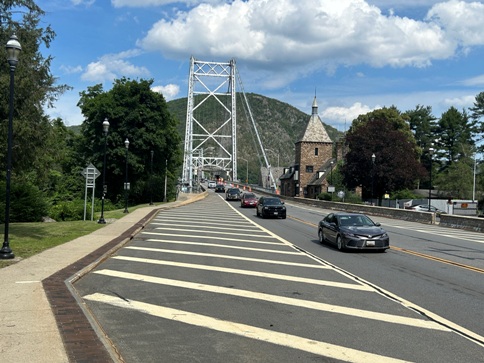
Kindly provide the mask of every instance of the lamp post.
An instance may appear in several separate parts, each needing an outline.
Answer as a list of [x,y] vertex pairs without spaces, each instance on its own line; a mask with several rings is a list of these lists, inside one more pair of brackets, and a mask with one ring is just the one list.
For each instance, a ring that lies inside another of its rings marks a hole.
[[150,201],[149,205],[153,205],[153,167],[153,160],[154,152],[152,149],[150,152],[151,156],[150,163]]
[[106,154],[107,142],[107,138],[109,127],[109,123],[107,118],[104,119],[102,126],[103,126],[104,138],[104,148],[103,169],[103,182],[102,201],[101,216],[99,220],[98,221],[99,224],[105,224],[106,222],[104,218],[104,202],[105,196],[107,192],[106,179]]
[[240,159],[245,161],[246,163],[246,184],[248,184],[248,160],[243,158],[240,158]]
[[335,161],[331,160],[330,165],[330,183],[332,188],[331,191],[331,201],[333,198],[333,184],[332,171],[334,162]]
[[124,185],[125,193],[125,208],[123,212],[124,213],[129,213],[128,208],[128,189],[129,191],[128,182],[128,157],[129,141],[127,137],[124,143],[126,150],[126,156],[125,179],[125,187]]
[[372,183],[371,200],[371,205],[374,205],[373,198],[374,200],[374,171],[376,155],[373,153],[371,157],[372,161]]
[[165,159],[165,170],[164,187],[164,196],[163,201],[166,202],[167,202],[167,167],[168,161],[169,160]]
[[431,198],[432,180],[432,157],[434,150],[432,146],[434,145],[432,143],[430,148],[429,149],[430,165],[429,174],[430,178],[429,193],[429,197],[428,210],[430,213],[431,209]]
[[12,153],[13,123],[13,110],[14,88],[14,75],[15,69],[18,63],[18,57],[21,50],[21,46],[15,34],[14,33],[6,44],[7,56],[8,54],[7,60],[10,66],[10,85],[9,108],[8,130],[7,139],[7,155],[6,178],[6,193],[5,214],[4,241],[2,247],[0,250],[0,259],[13,259],[15,256],[9,245],[9,223],[10,201],[10,185],[11,175]]

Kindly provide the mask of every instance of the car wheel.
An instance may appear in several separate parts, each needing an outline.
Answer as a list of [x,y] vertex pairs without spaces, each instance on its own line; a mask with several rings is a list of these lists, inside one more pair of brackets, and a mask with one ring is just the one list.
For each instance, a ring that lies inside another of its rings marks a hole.
[[322,244],[326,241],[325,240],[324,234],[321,228],[320,230],[319,228],[318,233],[319,243]]
[[340,235],[338,235],[337,238],[336,242],[338,250],[343,251],[345,248],[344,243]]
[[260,214],[258,209],[256,209],[256,213],[257,217],[260,217]]

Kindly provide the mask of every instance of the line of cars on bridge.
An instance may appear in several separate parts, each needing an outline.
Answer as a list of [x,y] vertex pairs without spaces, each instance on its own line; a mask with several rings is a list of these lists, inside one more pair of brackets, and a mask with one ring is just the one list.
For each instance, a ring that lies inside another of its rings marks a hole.
[[[380,252],[384,252],[390,247],[388,234],[380,225],[364,214],[359,213],[335,212],[327,215],[318,223],[318,237],[320,244],[329,243],[337,247],[339,251],[350,250],[372,250]],[[284,202],[278,196],[262,196],[258,198],[252,191],[243,192],[237,187],[230,186],[226,188],[224,184],[217,184],[214,186],[209,183],[209,188],[213,188],[216,193],[225,193],[225,199],[228,201],[240,201],[241,208],[251,207],[256,208],[256,215],[263,218],[272,217],[286,219],[287,214]]]

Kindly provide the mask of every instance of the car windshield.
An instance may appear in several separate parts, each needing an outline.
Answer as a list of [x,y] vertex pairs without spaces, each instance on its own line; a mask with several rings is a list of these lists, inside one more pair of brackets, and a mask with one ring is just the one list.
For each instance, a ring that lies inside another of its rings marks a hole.
[[373,226],[374,224],[369,218],[364,215],[343,215],[338,218],[340,226]]
[[264,204],[276,205],[280,205],[282,204],[281,200],[280,200],[276,198],[267,198],[264,200]]
[[239,190],[237,189],[229,189],[228,192],[230,194],[235,194],[239,193]]
[[244,199],[249,199],[256,198],[255,194],[244,193],[246,194],[243,195]]

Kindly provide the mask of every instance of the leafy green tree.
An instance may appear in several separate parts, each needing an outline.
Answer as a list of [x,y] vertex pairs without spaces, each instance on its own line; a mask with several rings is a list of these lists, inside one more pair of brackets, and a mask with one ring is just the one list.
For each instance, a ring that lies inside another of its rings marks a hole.
[[[166,168],[169,192],[173,195],[177,177],[176,171],[182,163],[181,148],[181,138],[177,128],[177,122],[169,112],[163,96],[151,90],[152,80],[132,80],[124,78],[114,81],[112,89],[106,92],[100,84],[93,86],[82,92],[78,105],[86,119],[81,126],[82,137],[80,141],[79,152],[86,164],[93,163],[102,173],[105,141],[102,124],[106,117],[110,124],[108,135],[106,139],[106,170],[107,198],[114,202],[123,201],[126,159],[125,139],[129,139],[128,162],[128,180],[131,186],[129,194],[130,200],[137,203],[149,201],[149,195],[152,190],[157,201],[162,199],[164,185],[158,182],[164,178]],[[100,195],[102,191],[102,176],[97,179],[98,185],[96,189]],[[151,175],[151,150],[153,154],[153,175]],[[154,187],[151,182],[158,181]]]
[[[348,151],[341,172],[343,174],[344,182],[349,188],[363,187],[364,198],[369,199],[374,196],[380,200],[384,194],[408,188],[414,188],[415,182],[426,174],[419,161],[421,151],[405,118],[395,107],[379,109],[360,116],[352,122],[351,126],[347,133],[346,140]],[[373,164],[372,154],[376,156]]]

